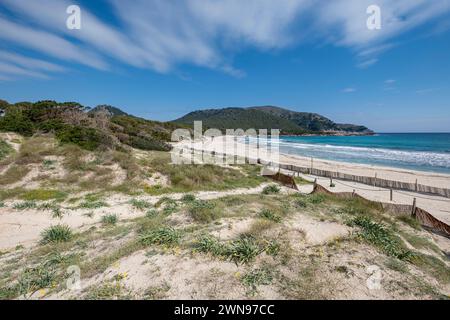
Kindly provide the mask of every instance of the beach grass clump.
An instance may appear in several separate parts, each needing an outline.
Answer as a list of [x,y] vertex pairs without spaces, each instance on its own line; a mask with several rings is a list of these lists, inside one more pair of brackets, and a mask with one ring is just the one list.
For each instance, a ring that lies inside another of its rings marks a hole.
[[36,202],[34,201],[22,201],[24,202],[19,202],[14,204],[13,207],[13,209],[18,210],[23,210],[38,209],[38,206]]
[[58,243],[66,242],[70,241],[73,237],[73,235],[72,231],[69,226],[65,225],[56,225],[48,228],[43,231],[41,235],[41,244]]
[[369,217],[361,216],[355,218],[351,221],[351,225],[360,227],[361,229],[360,237],[369,243],[380,249],[384,253],[389,256],[397,258],[401,260],[409,260],[413,254],[408,250],[407,250],[402,240],[386,227],[380,223],[374,222]]
[[182,236],[181,232],[171,227],[161,227],[156,229],[148,231],[140,236],[140,242],[144,245],[149,245],[153,244],[162,245],[170,247],[179,244]]
[[138,210],[143,211],[152,207],[152,204],[144,200],[133,199],[129,202],[132,207]]
[[185,203],[188,203],[192,202],[196,200],[195,196],[192,194],[185,194],[181,199],[181,201]]
[[15,293],[14,296],[26,295],[27,294],[32,294],[38,290],[51,287],[56,278],[56,274],[55,269],[48,266],[48,265],[43,264],[35,267],[27,268],[20,274],[17,284],[14,289]]
[[281,191],[280,190],[279,186],[275,184],[272,184],[265,187],[264,188],[262,192],[262,194],[266,195],[273,194],[277,194]]
[[150,209],[146,212],[145,216],[148,218],[153,218],[157,216],[158,215],[158,211],[155,209]]
[[249,295],[254,295],[257,291],[258,286],[263,285],[270,285],[274,278],[273,271],[268,267],[264,267],[262,268],[254,269],[249,272],[242,277],[241,281],[249,290]]
[[115,214],[109,214],[102,216],[101,221],[103,225],[113,226],[116,225],[116,224],[118,220],[118,216]]
[[251,261],[263,251],[257,243],[253,237],[245,237],[245,236],[233,241],[232,241],[227,249],[226,255],[229,259],[237,264],[240,263],[248,263]]
[[259,215],[261,218],[269,220],[277,223],[281,222],[281,217],[272,211],[268,209],[264,209],[260,211]]
[[197,222],[203,223],[207,223],[217,219],[221,215],[219,210],[214,202],[202,200],[195,200],[189,204],[188,211],[192,218]]
[[103,207],[107,207],[109,206],[106,202],[102,201],[95,201],[85,200],[87,201],[83,201],[78,207],[81,209],[98,209]]
[[221,242],[216,238],[210,235],[201,235],[197,241],[195,246],[197,251],[211,254],[215,256],[235,262],[237,264],[241,263],[245,264],[250,262],[264,250],[259,245],[253,237],[245,236],[240,237],[239,239],[227,242]]

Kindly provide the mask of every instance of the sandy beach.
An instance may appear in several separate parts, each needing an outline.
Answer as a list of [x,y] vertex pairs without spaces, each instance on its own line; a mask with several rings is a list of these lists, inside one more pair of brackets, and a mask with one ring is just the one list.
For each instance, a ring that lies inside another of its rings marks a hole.
[[[275,156],[257,148],[255,145],[249,145],[236,141],[234,136],[220,136],[222,137],[208,138],[193,142],[186,141],[175,144],[176,148],[193,148],[197,150],[214,151],[231,155],[246,156],[252,158],[260,158],[269,161],[270,160],[284,164],[288,164],[306,167],[312,167],[319,169],[363,176],[373,177],[410,183],[415,183],[416,179],[419,184],[442,188],[450,188],[450,175],[430,172],[408,170],[397,168],[366,165],[308,158],[295,155],[290,155],[281,153]],[[334,192],[352,192],[355,188],[357,193],[370,200],[401,204],[412,204],[414,198],[416,198],[419,207],[429,212],[442,221],[450,225],[450,199],[438,196],[425,195],[413,192],[397,191],[394,190],[394,196],[392,202],[390,199],[390,190],[352,182],[337,182],[335,188],[330,188],[329,179],[302,175],[306,179],[318,179],[318,183]]]

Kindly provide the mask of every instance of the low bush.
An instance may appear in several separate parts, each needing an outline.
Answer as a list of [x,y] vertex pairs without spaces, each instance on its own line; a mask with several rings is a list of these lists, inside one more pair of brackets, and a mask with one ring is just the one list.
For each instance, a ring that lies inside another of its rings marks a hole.
[[263,189],[262,193],[266,195],[273,194],[277,194],[281,191],[280,190],[279,186],[278,186],[274,184],[267,186]]

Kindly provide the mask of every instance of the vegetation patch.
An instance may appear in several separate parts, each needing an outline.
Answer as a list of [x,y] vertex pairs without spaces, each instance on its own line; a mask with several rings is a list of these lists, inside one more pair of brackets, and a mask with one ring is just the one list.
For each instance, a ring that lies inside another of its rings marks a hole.
[[56,225],[48,228],[43,231],[41,235],[41,244],[56,243],[66,242],[70,241],[73,237],[73,235],[72,231],[69,226],[65,225]]
[[21,199],[33,201],[33,200],[40,201],[45,201],[53,199],[56,199],[61,200],[67,197],[67,193],[62,191],[57,190],[45,189],[37,189],[33,190],[27,191],[20,196]]
[[241,263],[245,264],[253,260],[257,256],[265,250],[257,242],[253,237],[245,236],[233,241],[223,243],[213,236],[207,235],[202,235],[198,240],[196,244],[196,250],[200,252],[212,254],[234,262],[237,264]]
[[267,186],[263,189],[262,193],[266,195],[273,194],[278,194],[280,191],[280,187],[277,185],[274,184]]
[[152,207],[152,204],[144,200],[141,200],[133,199],[129,202],[132,207],[138,210],[139,210],[143,211]]
[[30,171],[30,170],[27,166],[23,165],[12,165],[11,167],[7,169],[8,170],[1,175],[0,176],[0,185],[6,185],[15,183],[22,180]]
[[1,139],[0,140],[0,161],[4,159],[14,151],[14,150],[8,143]]
[[34,201],[22,201],[24,202],[19,202],[14,204],[12,209],[21,210],[38,209],[38,206],[36,202]]
[[149,245],[153,244],[164,245],[170,247],[179,244],[180,240],[182,236],[180,232],[170,227],[161,227],[150,231],[141,235],[140,242],[144,245]]
[[264,268],[255,269],[249,272],[243,276],[241,280],[244,285],[249,289],[249,293],[250,295],[254,295],[257,291],[258,286],[263,285],[270,285],[274,279],[273,272],[269,267],[262,267]]
[[388,228],[381,224],[373,221],[368,217],[359,216],[359,217],[352,219],[351,225],[357,226],[361,228],[360,237],[369,243],[375,246],[387,255],[397,258],[401,260],[408,260],[412,257],[412,253],[407,249],[399,237],[395,236]]
[[116,224],[118,220],[118,216],[115,214],[109,214],[102,216],[101,220],[102,224],[112,226],[116,225]]
[[268,209],[264,209],[260,211],[259,215],[260,217],[277,223],[281,222],[281,218],[280,216],[276,214],[272,211]]
[[188,211],[192,218],[197,222],[203,223],[207,223],[212,221],[220,217],[221,213],[214,202],[201,200],[196,200],[189,203]]

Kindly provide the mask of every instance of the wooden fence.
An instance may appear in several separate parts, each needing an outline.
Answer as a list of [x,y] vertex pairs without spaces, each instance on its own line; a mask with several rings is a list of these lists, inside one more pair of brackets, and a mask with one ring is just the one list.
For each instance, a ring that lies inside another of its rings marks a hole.
[[190,152],[196,152],[206,156],[211,156],[223,159],[237,158],[246,163],[249,163],[267,165],[277,167],[281,169],[299,173],[353,182],[369,185],[374,187],[415,192],[425,194],[436,195],[448,198],[450,198],[450,189],[434,187],[417,183],[411,183],[391,180],[381,179],[375,177],[361,176],[354,175],[333,171],[322,170],[309,167],[304,167],[267,161],[258,158],[258,159],[225,154],[212,151],[206,151],[189,148]]

